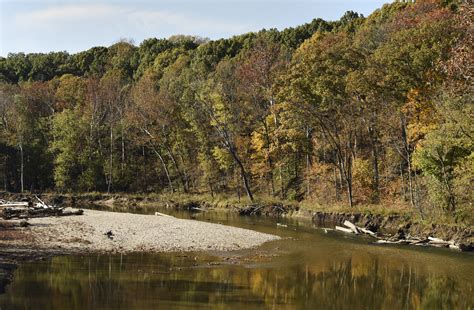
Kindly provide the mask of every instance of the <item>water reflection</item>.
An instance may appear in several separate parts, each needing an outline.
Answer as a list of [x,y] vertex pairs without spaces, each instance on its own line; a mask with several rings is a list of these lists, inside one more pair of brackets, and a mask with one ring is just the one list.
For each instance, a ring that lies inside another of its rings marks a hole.
[[[205,309],[231,309],[243,307],[252,309],[474,309],[473,278],[474,256],[436,250],[372,246],[365,241],[344,238],[336,234],[325,234],[293,220],[287,220],[288,229],[277,228],[274,220],[262,218],[244,218],[222,213],[208,213],[198,215],[198,220],[208,220],[278,234],[287,239],[269,243],[258,249],[229,253],[184,253],[115,255],[71,256],[57,257],[50,260],[19,265],[14,274],[14,281],[7,288],[6,294],[0,295],[0,309],[168,309],[172,308]],[[176,216],[187,217],[187,213],[175,213]]]
[[[471,309],[473,305],[472,294],[472,283],[458,273],[451,275],[440,265],[436,274],[422,265],[405,263],[397,264],[393,260],[366,254],[340,259],[333,252],[331,259],[326,255],[309,260],[305,257],[296,258],[291,255],[243,265],[228,263],[226,258],[193,253],[184,255],[180,254],[109,256],[59,257],[46,261],[21,265],[16,272],[14,282],[0,298],[1,309],[31,308],[68,309],[116,308],[141,309],[162,307],[223,308],[235,307],[281,309],[420,309]],[[459,264],[461,272],[472,272],[470,260]]]

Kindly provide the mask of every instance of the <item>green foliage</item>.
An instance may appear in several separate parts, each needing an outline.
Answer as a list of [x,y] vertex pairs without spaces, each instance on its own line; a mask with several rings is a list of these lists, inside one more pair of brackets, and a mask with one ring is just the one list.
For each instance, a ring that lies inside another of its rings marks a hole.
[[[469,115],[472,115],[472,106],[467,102],[471,99],[461,98],[451,98],[447,97],[441,103],[441,107],[439,110],[442,114],[444,122],[436,129],[427,134],[414,153],[414,162],[418,167],[422,169],[424,174],[430,177],[429,186],[430,193],[433,201],[449,212],[454,212],[457,204],[457,197],[461,197],[464,195],[459,195],[459,189],[469,187],[474,175],[472,168],[472,160],[474,149],[474,143],[472,137],[474,131],[474,127],[469,119]],[[454,114],[457,118],[451,118]]]
[[83,166],[87,158],[84,153],[84,147],[87,143],[85,140],[87,124],[80,114],[78,110],[72,110],[66,109],[60,113],[56,114],[53,121],[52,132],[54,140],[51,146],[52,150],[55,154],[55,161],[54,178],[57,188],[63,190],[77,190],[79,185],[91,185],[89,171],[84,174]]
[[10,190],[47,189],[70,191],[118,191],[202,193],[233,195],[239,200],[245,191],[251,200],[254,193],[282,199],[307,200],[319,204],[357,204],[386,203],[421,211],[445,210],[445,216],[469,222],[472,211],[472,88],[470,81],[472,38],[468,34],[473,22],[468,16],[469,7],[460,2],[427,0],[386,4],[366,18],[351,11],[331,23],[318,18],[306,24],[282,30],[268,29],[216,41],[180,34],[166,39],[147,39],[138,46],[124,40],[107,47],[97,47],[72,55],[65,52],[28,54],[18,53],[0,59],[0,156],[5,187]]

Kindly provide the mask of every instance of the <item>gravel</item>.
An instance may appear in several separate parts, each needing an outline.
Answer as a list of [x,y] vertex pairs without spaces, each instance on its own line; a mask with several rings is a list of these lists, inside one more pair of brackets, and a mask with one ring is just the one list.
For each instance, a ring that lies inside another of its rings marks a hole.
[[[54,249],[60,248],[64,250],[91,252],[113,252],[117,253],[136,252],[164,252],[213,250],[226,251],[256,247],[268,241],[277,240],[278,236],[271,235],[234,227],[191,220],[186,220],[168,216],[144,215],[89,210],[85,210],[83,215],[77,216],[36,218],[28,220],[31,226],[22,230],[31,238],[9,242],[37,248]],[[105,233],[111,231],[110,237]]]

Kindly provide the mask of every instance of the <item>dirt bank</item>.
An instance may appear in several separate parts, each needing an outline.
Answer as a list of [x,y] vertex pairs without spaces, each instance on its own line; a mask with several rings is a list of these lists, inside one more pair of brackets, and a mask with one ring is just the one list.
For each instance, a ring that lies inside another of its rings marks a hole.
[[385,216],[373,214],[364,214],[355,212],[351,213],[314,212],[312,215],[312,220],[316,225],[324,227],[333,227],[336,225],[343,226],[344,221],[347,220],[359,226],[384,234],[400,235],[402,238],[409,235],[423,239],[429,237],[434,237],[446,240],[452,240],[459,244],[462,251],[472,251],[474,238],[472,227],[460,226],[455,226],[444,224],[427,224],[415,222],[408,217],[401,215],[389,215]]

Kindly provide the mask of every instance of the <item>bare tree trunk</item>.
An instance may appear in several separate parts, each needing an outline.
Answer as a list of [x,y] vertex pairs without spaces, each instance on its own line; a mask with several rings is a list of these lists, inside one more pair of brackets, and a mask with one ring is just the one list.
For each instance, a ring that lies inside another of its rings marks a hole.
[[274,168],[272,156],[271,158],[270,153],[270,144],[271,144],[270,140],[268,127],[265,121],[266,120],[262,120],[262,123],[264,127],[265,131],[265,138],[267,142],[267,157],[268,155],[267,163],[269,167],[269,171],[267,175],[268,180],[270,181],[271,193],[272,196],[275,196],[275,192],[274,177],[273,172]]
[[419,190],[417,180],[417,174],[415,169],[414,174],[414,183],[415,201],[415,205],[418,210],[420,214],[421,219],[424,220],[424,216],[422,207],[420,203],[419,194]]
[[353,205],[353,199],[352,178],[352,158],[353,154],[352,153],[348,154],[346,153],[343,159],[342,155],[339,150],[337,151],[338,155],[338,161],[340,166],[340,170],[341,178],[343,177],[346,184],[346,189],[348,200],[349,206],[352,207]]
[[121,132],[121,168],[122,176],[125,168],[125,145],[124,132],[123,127],[122,125]]
[[275,194],[275,186],[274,181],[273,168],[274,170],[273,164],[273,160],[269,157],[268,161],[269,167],[270,173],[269,171],[268,177],[270,181],[271,189],[271,194],[274,198]]
[[400,176],[402,184],[402,188],[403,200],[406,201],[406,193],[405,180],[405,176],[404,176],[402,163],[401,161],[399,165],[400,171]]
[[24,192],[24,153],[23,149],[22,142],[19,143],[20,155],[20,178],[21,192]]
[[166,176],[168,180],[169,186],[172,194],[174,191],[172,183],[170,176],[170,174],[165,162],[162,156],[158,151],[155,146],[152,145],[152,148],[154,152],[160,160],[165,171]]
[[[146,188],[147,178],[147,167],[146,169],[147,161],[145,149],[145,146],[142,146],[142,147],[143,164],[142,167],[143,167],[142,176],[143,187]],[[140,169],[137,169],[137,173],[138,171]]]
[[405,117],[401,114],[402,140],[404,148],[408,171],[407,170],[408,176],[409,190],[410,198],[410,202],[412,206],[415,206],[415,202],[413,188],[412,174],[411,161],[411,157],[410,150],[407,138],[406,127],[406,122]]
[[311,156],[310,152],[311,148],[310,149],[311,141],[311,130],[307,125],[306,127],[306,136],[308,145],[308,149],[306,152],[306,171],[307,177],[306,175],[307,183],[306,194],[308,198],[310,195],[310,182],[311,162]]
[[214,198],[214,192],[211,180],[212,179],[208,178],[208,183],[211,193],[211,197]]
[[284,199],[285,199],[286,196],[285,191],[283,176],[283,174],[282,167],[279,167],[279,175],[281,190],[281,198]]
[[112,186],[112,182],[113,176],[112,178],[113,170],[113,128],[114,127],[110,126],[110,155],[109,174],[109,179],[107,193],[111,193],[110,192]]
[[349,205],[352,209],[353,205],[353,200],[352,181],[352,164],[349,158],[349,162],[347,164],[347,168],[346,166],[347,172],[345,169],[344,173],[346,181],[348,198]]
[[187,190],[189,191],[191,186],[190,185],[190,179],[186,171],[185,161],[183,157],[181,152],[178,152],[178,155],[182,162],[184,167],[182,170],[183,175],[184,177]]
[[453,192],[451,179],[448,175],[444,162],[443,158],[442,160],[440,160],[440,161],[442,165],[442,169],[444,186],[446,187],[446,190],[448,194],[448,211],[453,212],[455,211],[456,207],[455,196]]
[[380,200],[380,186],[378,158],[378,149],[377,145],[378,143],[377,138],[377,134],[375,124],[375,117],[376,119],[375,112],[372,117],[371,125],[369,127],[369,133],[371,141],[372,147],[373,168],[374,174],[373,184],[374,196],[372,199],[373,203],[378,203]]
[[235,150],[231,150],[231,153],[234,159],[239,167],[243,181],[244,185],[247,195],[251,202],[254,202],[254,198],[251,190],[247,174],[245,169],[240,159],[236,153],[235,154]]
[[181,181],[183,188],[184,193],[187,193],[188,191],[188,190],[185,177],[184,177],[176,160],[176,159],[171,150],[169,147],[166,147],[167,152],[174,165],[177,172]]

